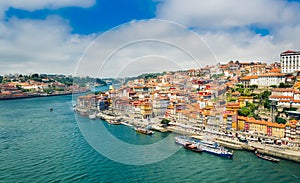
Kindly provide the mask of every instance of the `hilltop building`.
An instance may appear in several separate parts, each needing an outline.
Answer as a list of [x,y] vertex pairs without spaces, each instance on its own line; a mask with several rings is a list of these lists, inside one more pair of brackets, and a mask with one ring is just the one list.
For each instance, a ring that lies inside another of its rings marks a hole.
[[296,71],[300,70],[300,58],[299,60],[300,55],[300,51],[296,51],[288,50],[289,51],[282,52],[280,55],[281,69],[281,73],[294,73],[292,72]]

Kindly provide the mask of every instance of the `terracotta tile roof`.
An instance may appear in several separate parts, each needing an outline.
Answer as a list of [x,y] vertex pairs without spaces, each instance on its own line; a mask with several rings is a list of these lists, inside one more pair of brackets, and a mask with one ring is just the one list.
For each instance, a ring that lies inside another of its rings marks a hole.
[[239,107],[241,105],[238,103],[228,103],[227,102],[226,107]]
[[283,53],[283,54],[290,53],[295,53],[297,52],[292,50],[288,50],[284,52]]
[[280,73],[281,72],[279,68],[273,68],[268,72],[273,73]]
[[283,98],[287,99],[288,98],[292,99],[294,97],[290,96],[282,96],[274,95],[270,95],[269,98]]
[[294,89],[290,88],[273,88],[272,91],[283,92],[294,92]]
[[285,125],[284,124],[280,124],[272,122],[267,122],[267,126],[281,128],[285,128]]
[[240,80],[244,80],[257,79],[259,77],[257,76],[246,76],[241,78],[240,79]]
[[290,102],[290,100],[279,100],[279,102]]
[[265,73],[267,74],[262,74],[258,76],[260,77],[276,77],[285,76],[285,74],[277,73]]

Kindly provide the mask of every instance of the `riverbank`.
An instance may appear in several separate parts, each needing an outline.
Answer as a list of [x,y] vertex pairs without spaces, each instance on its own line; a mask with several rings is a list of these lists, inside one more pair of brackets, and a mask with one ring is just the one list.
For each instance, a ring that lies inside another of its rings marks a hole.
[[[251,142],[251,141],[247,143],[241,142],[236,138],[232,137],[229,137],[225,135],[217,135],[217,133],[212,133],[208,131],[200,131],[189,129],[184,128],[181,126],[172,125],[168,126],[164,126],[160,124],[159,118],[151,119],[147,120],[137,119],[131,119],[130,116],[125,116],[121,114],[116,114],[111,111],[107,110],[108,111],[97,112],[99,113],[95,114],[98,118],[102,119],[107,122],[114,125],[116,124],[120,124],[128,126],[132,128],[141,127],[148,127],[152,130],[158,131],[163,133],[168,132],[172,132],[180,135],[191,136],[201,136],[205,138],[209,138],[223,146],[230,149],[239,150],[245,150],[254,152],[255,148],[260,153],[288,160],[294,161],[300,163],[300,151],[290,150],[287,146],[283,145],[279,146],[275,145],[272,146],[268,144],[262,144],[259,142]],[[88,116],[88,110],[79,108],[74,109],[83,116]],[[114,123],[117,121],[119,123]]]
[[277,145],[262,144],[259,142],[251,142],[245,143],[241,142],[236,138],[218,136],[218,135],[207,133],[199,133],[188,131],[186,131],[180,128],[177,128],[173,126],[174,127],[168,127],[168,131],[176,133],[183,135],[191,136],[194,135],[209,136],[213,138],[215,142],[216,142],[225,147],[228,148],[236,150],[245,150],[249,151],[254,152],[255,149],[260,153],[288,160],[293,161],[300,163],[300,151],[291,150],[288,146],[282,145],[279,146]]
[[61,96],[65,95],[80,94],[84,94],[88,92],[88,89],[87,91],[75,92],[67,92],[51,94],[43,94],[45,93],[39,94],[35,94],[19,95],[8,95],[0,96],[0,100],[9,100],[24,99],[33,98],[42,97],[46,97]]
[[[95,150],[88,142],[83,134],[84,129],[79,127],[77,123],[81,123],[90,128],[89,134],[99,134],[98,129],[94,127],[101,123],[99,119],[92,121],[88,117],[74,116],[71,110],[72,96],[68,95],[59,97],[35,98],[27,100],[0,101],[0,124],[1,128],[0,149],[1,169],[0,182],[43,182],[74,182],[78,181],[87,182],[160,182],[205,182],[270,182],[274,183],[291,182],[299,182],[300,165],[292,161],[283,161],[275,164],[257,158],[254,153],[243,151],[235,151],[232,160],[217,157],[208,153],[196,154],[185,149],[180,149],[169,157],[156,163],[139,166],[129,165],[113,161]],[[162,140],[166,140],[166,136],[172,137],[177,135],[158,132],[151,136],[137,134],[133,129],[123,125],[110,125],[104,121],[106,128],[114,136],[126,143],[142,147],[149,144],[150,150],[146,153],[157,154],[162,154],[161,148],[151,148],[150,145]],[[134,153],[128,148],[121,152],[118,145],[113,153],[124,153],[124,156],[133,157]],[[172,140],[166,145],[177,149],[178,147]],[[49,107],[54,107],[54,113],[49,112]],[[145,155],[141,151],[142,162]],[[96,138],[96,143],[102,140]]]

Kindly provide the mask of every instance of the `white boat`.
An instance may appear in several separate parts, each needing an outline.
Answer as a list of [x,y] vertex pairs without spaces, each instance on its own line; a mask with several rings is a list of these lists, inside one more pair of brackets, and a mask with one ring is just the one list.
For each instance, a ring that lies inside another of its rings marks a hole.
[[147,135],[151,135],[155,133],[154,132],[150,130],[146,129],[148,128],[137,127],[136,129],[135,127],[135,131],[139,133]]
[[88,116],[90,120],[91,118],[92,120],[96,119],[96,115],[95,114],[91,114]]
[[188,143],[192,143],[196,145],[197,145],[198,148],[203,150],[205,152],[210,153],[215,155],[224,157],[231,158],[233,157],[233,152],[228,151],[227,149],[215,142],[209,141],[199,140],[191,138],[190,138],[183,136],[177,136],[179,137],[175,137],[175,143],[179,144],[184,145],[188,142]]

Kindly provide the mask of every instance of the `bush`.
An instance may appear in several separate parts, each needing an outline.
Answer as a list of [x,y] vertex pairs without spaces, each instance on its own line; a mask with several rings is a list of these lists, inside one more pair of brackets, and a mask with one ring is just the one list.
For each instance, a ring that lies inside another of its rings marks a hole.
[[162,118],[161,124],[168,126],[169,126],[170,120],[164,118],[163,120]]
[[286,124],[286,120],[282,118],[278,117],[276,120],[277,123],[282,124]]

